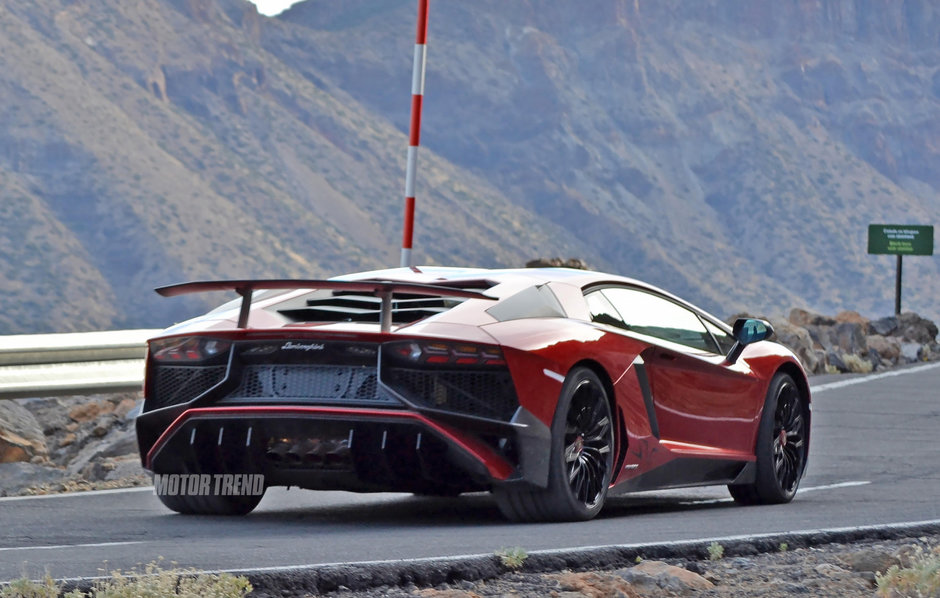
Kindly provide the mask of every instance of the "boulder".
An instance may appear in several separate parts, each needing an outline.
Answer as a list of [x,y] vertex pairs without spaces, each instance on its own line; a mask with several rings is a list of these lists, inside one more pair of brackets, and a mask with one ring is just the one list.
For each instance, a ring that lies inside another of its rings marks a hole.
[[64,429],[68,424],[73,423],[68,416],[69,407],[60,398],[31,398],[17,402],[30,411],[42,428],[44,435],[50,436]]
[[786,320],[772,318],[771,323],[775,330],[777,341],[786,346],[797,355],[803,366],[810,373],[817,373],[824,369],[824,364],[821,363],[815,350],[813,341],[808,331],[804,328],[795,325]]
[[875,320],[869,321],[868,331],[870,335],[875,335],[886,336],[890,335],[896,331],[898,327],[898,319],[893,316],[889,316]]
[[[576,598],[608,596],[615,596],[625,598],[640,598],[641,596],[630,584],[613,573],[597,572],[576,572],[566,571],[555,576],[561,588],[561,592],[551,592],[563,598]],[[459,596],[477,596],[472,593],[467,593],[460,591]],[[445,594],[437,593],[436,595],[444,596]]]
[[788,320],[796,326],[804,327],[811,326],[831,326],[836,324],[836,320],[830,317],[825,316],[806,310],[798,308],[791,309]]
[[835,330],[832,326],[807,324],[805,328],[810,335],[814,343],[814,347],[822,349],[827,352],[839,348],[839,341]]
[[870,335],[866,337],[866,344],[870,353],[874,351],[878,354],[881,360],[889,362],[891,364],[896,364],[900,356],[900,352],[901,344],[900,340],[894,337],[889,337],[877,335]]
[[621,573],[621,577],[632,585],[652,590],[657,588],[671,592],[687,593],[693,590],[702,591],[713,588],[714,584],[697,574],[682,568],[659,561],[643,561],[643,562]]
[[931,321],[921,317],[917,314],[912,312],[906,312],[898,316],[898,334],[905,340],[921,344],[921,345],[935,342],[938,332],[937,326]]
[[823,349],[827,352],[838,351],[845,354],[865,354],[868,348],[866,338],[867,324],[852,322],[842,322],[831,325],[823,325],[807,324],[806,329],[813,340],[815,345]]
[[858,312],[846,310],[841,312],[835,316],[836,323],[850,323],[859,324],[866,327],[869,325],[869,320],[858,313]]
[[923,360],[923,345],[915,342],[902,342],[900,346],[900,361],[903,363],[911,363],[918,362]]
[[31,412],[21,405],[14,401],[0,401],[0,463],[6,463],[30,461],[35,457],[46,458],[48,454],[48,450],[43,432],[41,427]]
[[846,321],[837,324],[834,329],[834,339],[840,350],[845,354],[850,354],[863,355],[867,353],[868,347],[865,332],[867,328],[867,323],[853,322]]
[[83,423],[98,419],[102,414],[109,414],[114,411],[115,405],[111,401],[103,400],[91,401],[77,405],[70,410],[68,414],[71,419],[76,422]]
[[67,471],[68,475],[80,475],[85,476],[91,471],[99,472],[94,466],[110,458],[114,458],[137,454],[137,438],[133,426],[115,426],[99,439],[93,441],[87,440],[83,446],[68,460]]
[[877,549],[866,549],[841,557],[841,559],[852,571],[861,572],[883,573],[888,570],[891,566],[900,565],[900,559],[896,556],[883,550]]
[[570,258],[566,260],[559,257],[553,258],[538,258],[527,262],[525,266],[529,268],[560,267],[585,270],[589,270],[589,266],[582,260],[577,258]]

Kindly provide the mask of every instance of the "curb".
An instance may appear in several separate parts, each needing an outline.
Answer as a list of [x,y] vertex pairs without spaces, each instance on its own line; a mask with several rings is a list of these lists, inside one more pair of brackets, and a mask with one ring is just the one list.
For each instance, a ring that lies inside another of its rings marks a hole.
[[[514,569],[505,566],[496,554],[410,560],[214,571],[203,573],[227,573],[246,576],[254,588],[251,597],[259,598],[328,593],[338,591],[362,591],[384,587],[432,587],[446,583],[483,581],[511,573],[551,573],[566,570],[577,571],[611,569],[633,566],[638,559],[661,559],[706,560],[710,544],[717,542],[724,548],[724,556],[750,556],[779,551],[781,544],[786,543],[789,549],[875,540],[893,540],[930,535],[940,535],[940,520],[874,526],[851,527],[723,537],[660,543],[603,546],[586,548],[537,551],[529,553],[522,566]],[[88,591],[94,583],[92,579],[66,580],[64,592],[77,589]]]
[[398,587],[411,585],[425,587],[462,581],[474,582],[494,578],[507,573],[546,573],[573,570],[611,569],[636,565],[636,559],[672,559],[707,560],[709,546],[715,541],[723,546],[725,556],[748,556],[777,551],[783,542],[791,549],[868,540],[889,540],[940,534],[940,520],[882,526],[870,526],[729,537],[661,543],[607,546],[578,549],[535,551],[529,554],[522,566],[517,569],[507,568],[496,554],[414,561],[399,561],[322,566],[274,572],[232,571],[247,576],[255,589],[251,596],[283,596],[285,590],[300,592],[325,593],[341,590],[361,591],[384,586]]

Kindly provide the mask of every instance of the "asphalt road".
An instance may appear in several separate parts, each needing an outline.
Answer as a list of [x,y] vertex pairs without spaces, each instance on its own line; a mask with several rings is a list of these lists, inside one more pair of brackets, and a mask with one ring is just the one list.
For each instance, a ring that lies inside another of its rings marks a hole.
[[91,577],[116,569],[126,570],[162,557],[164,562],[213,571],[483,554],[491,554],[501,548],[520,547],[528,551],[577,548],[935,520],[940,519],[940,446],[936,440],[940,424],[940,363],[872,376],[814,380],[813,423],[809,468],[796,501],[788,505],[744,508],[733,505],[723,487],[630,495],[612,499],[600,518],[587,523],[506,524],[488,495],[474,495],[453,499],[420,498],[398,494],[365,495],[271,489],[255,512],[244,518],[184,517],[164,509],[150,489],[24,498],[0,498],[0,580],[41,575],[46,569],[55,577]]

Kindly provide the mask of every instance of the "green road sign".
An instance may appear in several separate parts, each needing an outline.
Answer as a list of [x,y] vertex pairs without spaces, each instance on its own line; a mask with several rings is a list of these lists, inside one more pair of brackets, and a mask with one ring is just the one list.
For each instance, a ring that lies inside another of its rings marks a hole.
[[916,255],[933,255],[934,243],[933,239],[934,227],[918,225],[890,225],[870,224],[868,235],[868,254]]

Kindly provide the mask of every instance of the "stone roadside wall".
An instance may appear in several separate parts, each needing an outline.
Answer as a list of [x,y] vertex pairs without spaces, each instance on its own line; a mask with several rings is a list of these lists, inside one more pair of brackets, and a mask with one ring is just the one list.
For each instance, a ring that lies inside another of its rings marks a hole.
[[938,328],[934,323],[912,312],[870,320],[853,311],[843,311],[832,318],[801,309],[792,309],[787,319],[768,318],[775,329],[777,341],[791,348],[801,361],[809,374],[840,373],[866,373],[886,370],[896,366],[940,359],[940,346],[937,342]]

